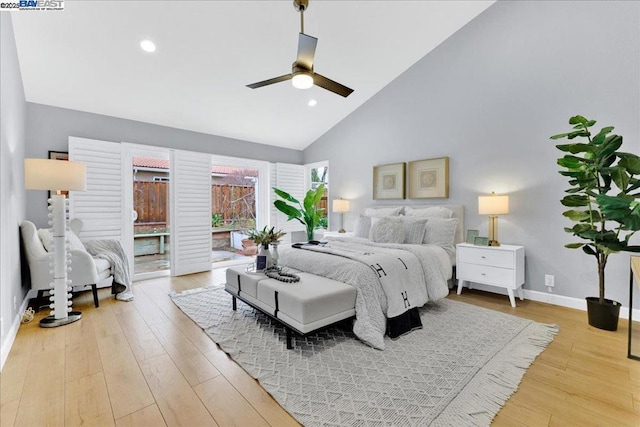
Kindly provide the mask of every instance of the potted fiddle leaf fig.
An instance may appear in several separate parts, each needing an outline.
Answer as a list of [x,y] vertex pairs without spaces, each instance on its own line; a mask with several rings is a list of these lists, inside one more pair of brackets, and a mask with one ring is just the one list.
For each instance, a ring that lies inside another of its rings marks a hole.
[[284,200],[277,200],[273,203],[277,209],[288,216],[288,220],[296,220],[305,225],[307,237],[307,241],[312,241],[314,232],[323,217],[324,209],[317,207],[324,194],[324,184],[320,184],[315,190],[312,189],[308,190],[302,203],[288,193],[274,187],[272,187],[277,196]]
[[566,154],[557,160],[557,164],[563,168],[559,173],[568,178],[569,188],[564,192],[568,193],[561,201],[562,205],[568,208],[563,215],[577,224],[564,230],[582,241],[565,245],[568,249],[581,249],[587,254],[596,258],[598,270],[599,297],[586,297],[587,303],[589,325],[606,330],[616,330],[619,316],[620,303],[605,298],[605,270],[609,255],[622,251],[640,252],[640,246],[629,244],[629,239],[640,227],[640,180],[636,177],[640,172],[640,157],[634,154],[619,151],[623,141],[622,136],[611,133],[613,126],[605,127],[593,136],[590,129],[597,122],[578,115],[570,118],[569,123],[574,128],[569,132],[551,136],[554,140],[564,138],[571,140],[581,137],[581,141],[555,146]]

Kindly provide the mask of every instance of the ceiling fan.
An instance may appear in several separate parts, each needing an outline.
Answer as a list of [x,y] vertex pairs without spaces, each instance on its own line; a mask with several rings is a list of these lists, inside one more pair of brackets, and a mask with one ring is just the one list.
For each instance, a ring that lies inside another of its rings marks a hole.
[[307,89],[315,85],[345,97],[349,96],[354,90],[314,72],[313,63],[316,47],[318,39],[314,37],[304,34],[304,12],[308,7],[308,0],[294,0],[294,8],[300,12],[301,28],[299,35],[297,60],[292,64],[292,73],[259,82],[247,85],[247,87],[254,89],[280,82],[291,80],[294,87],[301,89]]

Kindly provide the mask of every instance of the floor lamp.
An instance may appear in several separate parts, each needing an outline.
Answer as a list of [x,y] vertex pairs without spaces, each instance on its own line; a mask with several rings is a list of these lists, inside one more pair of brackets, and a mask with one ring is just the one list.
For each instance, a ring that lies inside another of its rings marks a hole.
[[53,280],[50,284],[50,306],[51,310],[50,316],[43,318],[40,322],[40,327],[55,327],[78,321],[81,317],[81,313],[77,311],[72,311],[71,291],[72,287],[71,282],[68,278],[68,273],[71,269],[71,254],[67,252],[67,239],[66,235],[68,223],[67,212],[68,201],[63,191],[75,190],[86,191],[86,164],[77,162],[45,159],[25,159],[25,188],[29,190],[51,190],[52,194],[49,200],[49,223],[52,227],[53,243],[53,250],[49,253],[51,272]]

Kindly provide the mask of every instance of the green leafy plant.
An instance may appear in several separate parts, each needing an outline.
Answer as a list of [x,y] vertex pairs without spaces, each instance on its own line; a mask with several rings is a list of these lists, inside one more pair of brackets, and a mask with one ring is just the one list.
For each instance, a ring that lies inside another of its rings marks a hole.
[[[277,195],[284,200],[277,200],[273,203],[277,209],[288,216],[288,220],[297,220],[305,226],[308,240],[313,240],[313,234],[314,230],[320,222],[324,214],[324,209],[317,207],[324,194],[324,184],[320,184],[315,190],[312,189],[307,192],[302,203],[286,192],[278,189],[274,187],[273,189]],[[299,205],[297,207],[293,204]]]
[[577,223],[571,228],[565,227],[565,231],[585,241],[564,245],[568,248],[575,249],[581,248],[586,254],[594,256],[597,260],[599,281],[599,298],[601,305],[605,298],[605,269],[609,255],[621,251],[640,252],[640,246],[629,245],[629,239],[640,227],[640,204],[637,200],[639,196],[640,180],[634,177],[640,173],[640,157],[634,154],[618,151],[623,141],[622,136],[610,133],[614,128],[610,126],[602,128],[598,133],[592,136],[590,129],[597,122],[578,115],[570,118],[569,123],[574,127],[570,132],[551,136],[554,140],[564,138],[571,140],[580,137],[587,142],[570,143],[555,146],[566,154],[557,160],[557,164],[564,168],[559,174],[568,177],[570,188],[564,191],[568,194],[560,201],[567,209],[562,215]]
[[266,226],[261,230],[254,229],[246,231],[247,238],[254,241],[257,245],[261,245],[266,247],[270,244],[276,242],[286,234],[285,232],[281,230],[275,231],[275,227],[270,227]]
[[224,225],[224,220],[222,214],[218,213],[214,213],[216,214],[211,214],[211,217],[212,227],[220,227]]
[[317,228],[323,229],[327,229],[328,227],[328,217],[326,216],[322,216],[319,221],[316,227]]

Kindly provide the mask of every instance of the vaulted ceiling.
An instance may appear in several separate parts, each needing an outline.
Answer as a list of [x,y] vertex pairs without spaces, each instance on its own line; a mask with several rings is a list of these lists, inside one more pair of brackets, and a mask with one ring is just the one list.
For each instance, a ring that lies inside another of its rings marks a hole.
[[[296,56],[300,18],[291,1],[66,1],[64,11],[12,12],[20,64],[27,101],[107,115],[289,148],[303,149],[360,106],[426,54],[491,5],[493,1],[347,1],[311,0],[305,16],[305,32],[319,39],[314,63],[315,71],[356,90],[347,99],[317,87],[306,90],[294,89],[289,81],[254,90],[245,85],[288,73]],[[153,53],[143,52],[138,45],[143,38],[154,41],[158,49]],[[318,101],[315,107],[307,106],[310,99]]]

